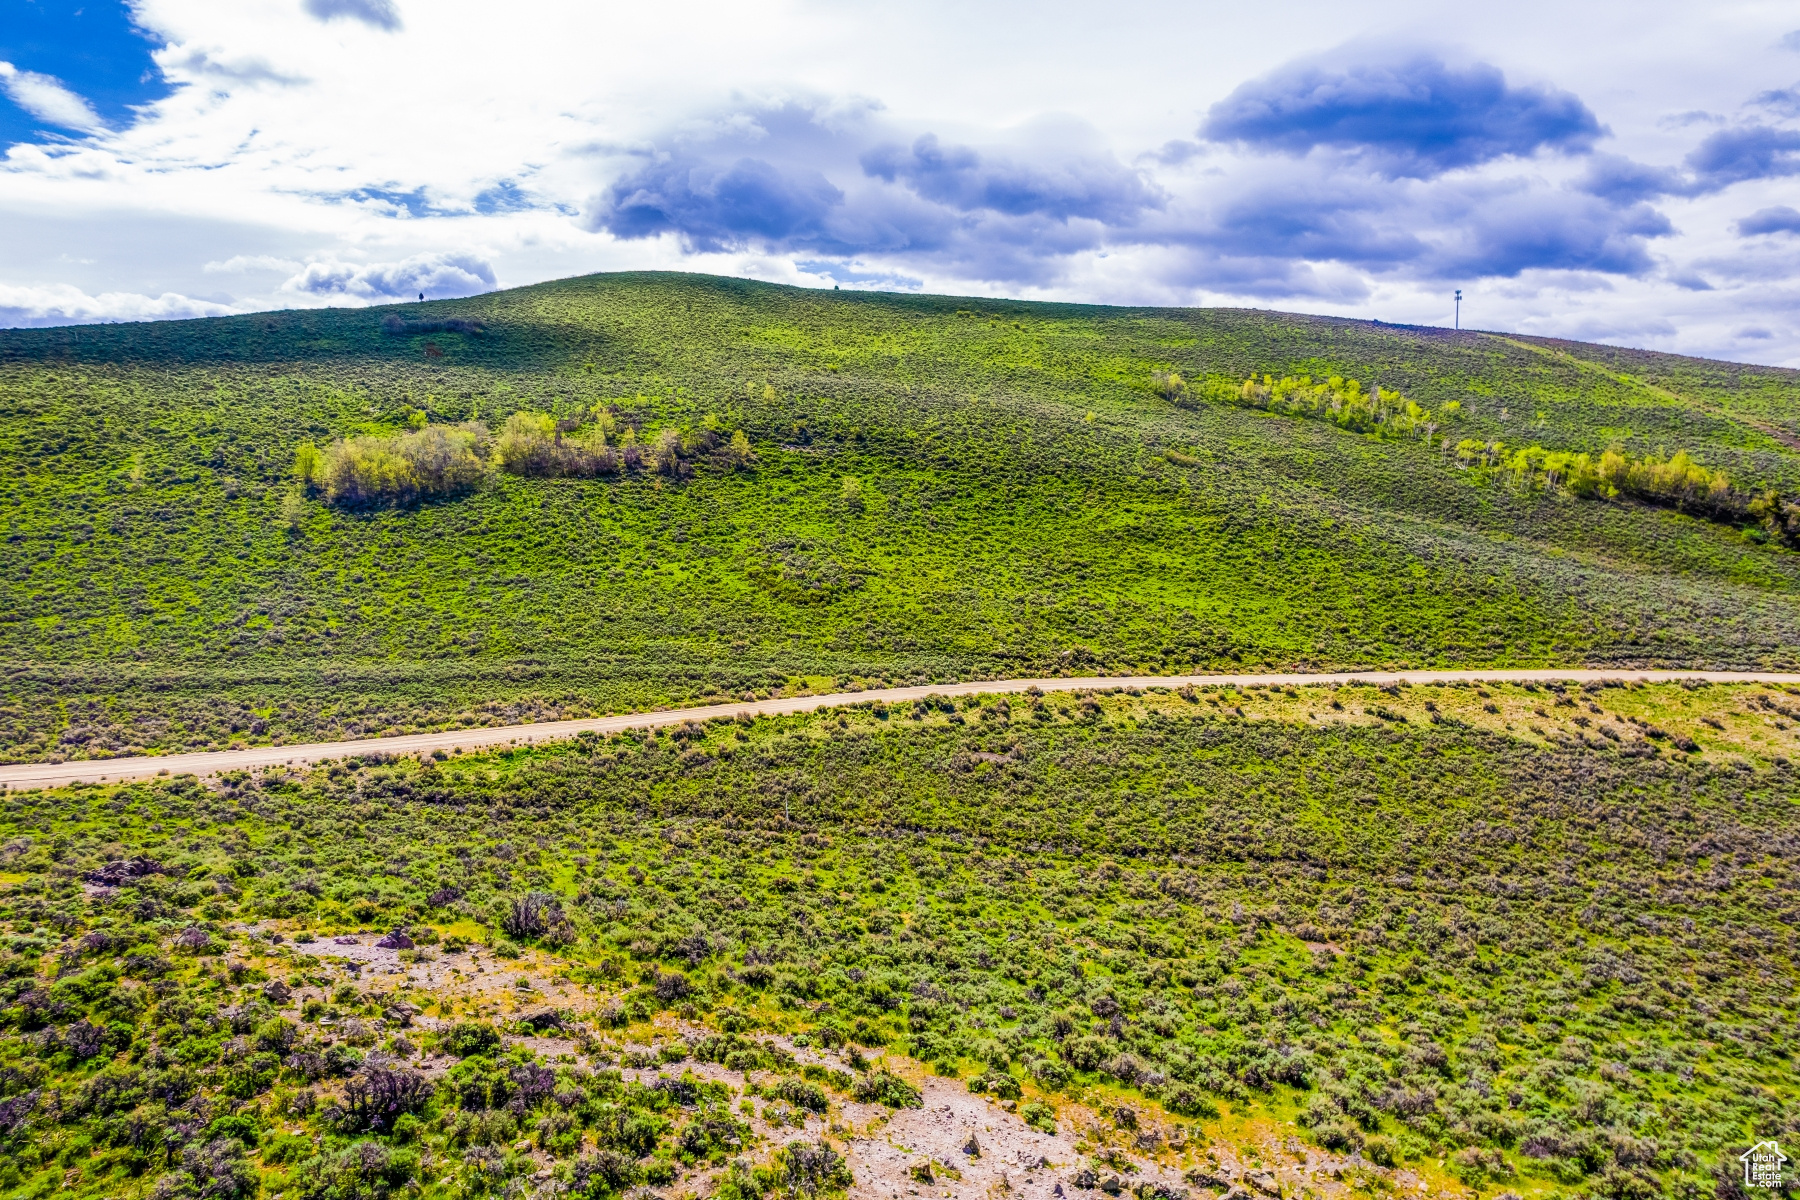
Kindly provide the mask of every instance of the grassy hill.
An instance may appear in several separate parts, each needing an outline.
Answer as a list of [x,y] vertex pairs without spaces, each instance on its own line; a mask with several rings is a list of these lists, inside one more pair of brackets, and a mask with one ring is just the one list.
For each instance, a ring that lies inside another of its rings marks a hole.
[[[0,1195],[248,1199],[829,1197],[876,1152],[936,1157],[913,1182],[955,1194],[962,1142],[897,1148],[875,1112],[912,1103],[927,1072],[991,1098],[990,1126],[1075,1131],[1074,1158],[1043,1169],[1082,1199],[1195,1200],[1238,1186],[1318,1196],[1736,1197],[1737,1154],[1759,1139],[1800,1140],[1793,1060],[1800,689],[1597,684],[996,695],[671,729],[495,752],[5,795],[0,808]],[[1141,310],[810,291],[686,275],[586,277],[446,304],[0,334],[0,756],[16,761],[377,733],[882,681],[1207,669],[1588,664],[1747,667],[1799,666],[1800,374],[1561,342],[1229,310]],[[415,946],[376,950],[373,935],[398,927]]]
[[[1800,377],[1791,372],[1516,338],[1236,310],[1144,310],[813,291],[703,276],[594,276],[435,305],[0,333],[0,531],[10,552],[0,590],[0,655],[8,675],[0,738],[10,759],[181,748],[617,709],[810,682],[1224,667],[1607,664],[1792,666],[1800,628],[1794,557],[1725,523],[1631,501],[1593,502],[1509,486],[1506,472],[1467,467],[1443,449],[1202,398],[1164,398],[1156,377],[1347,376],[1459,414],[1441,436],[1574,451],[1685,452],[1744,487],[1800,492]],[[497,477],[472,494],[410,507],[340,508],[308,499],[294,530],[282,513],[300,444],[400,429],[410,409],[436,425],[533,409],[561,417],[602,403],[646,442],[664,428],[745,430],[757,459],[749,470],[701,457],[684,480],[642,471],[595,479]]]

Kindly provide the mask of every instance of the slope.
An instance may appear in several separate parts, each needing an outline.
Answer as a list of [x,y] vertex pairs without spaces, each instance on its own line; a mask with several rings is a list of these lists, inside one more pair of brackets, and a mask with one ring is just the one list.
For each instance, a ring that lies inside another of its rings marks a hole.
[[[588,713],[829,684],[1129,671],[1589,664],[1767,669],[1793,666],[1800,627],[1793,556],[1728,524],[1630,502],[1590,502],[1527,487],[1424,443],[1158,392],[1158,374],[1354,376],[1437,410],[1456,400],[1455,439],[1580,451],[1686,452],[1748,488],[1800,491],[1789,435],[1796,373],[1480,335],[1234,310],[1145,310],[814,291],[694,275],[593,276],[454,302],[0,335],[0,522],[10,551],[0,589],[0,657],[8,665],[0,744],[12,761],[390,732]],[[647,471],[584,479],[498,476],[471,494],[410,507],[285,506],[300,444],[537,410],[563,417],[602,405],[643,443],[664,431],[744,430],[756,461],[738,467],[701,455],[674,477]]]

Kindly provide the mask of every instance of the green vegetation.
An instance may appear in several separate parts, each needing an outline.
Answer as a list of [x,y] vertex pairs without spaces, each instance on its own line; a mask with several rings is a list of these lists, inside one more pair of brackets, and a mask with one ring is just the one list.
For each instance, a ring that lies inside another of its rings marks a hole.
[[1334,376],[1317,383],[1310,376],[1252,379],[1238,383],[1212,376],[1194,393],[1177,373],[1160,373],[1154,378],[1159,393],[1179,404],[1192,404],[1196,398],[1233,403],[1279,414],[1320,418],[1348,431],[1394,437],[1411,436],[1424,438],[1429,445],[1440,427],[1456,420],[1461,410],[1460,401],[1450,400],[1435,415],[1391,390],[1372,385],[1366,394],[1358,380]]
[[[755,457],[741,429],[726,439],[710,417],[686,434],[664,428],[647,447],[637,444],[635,427],[625,425],[616,450],[607,437],[619,429],[618,406],[577,412],[566,419],[527,410],[511,413],[496,438],[484,423],[472,420],[451,426],[427,426],[424,414],[412,409],[405,414],[412,431],[386,436],[354,436],[336,441],[323,451],[308,441],[296,452],[295,473],[302,485],[332,504],[351,509],[383,504],[404,505],[460,495],[491,481],[493,468],[525,478],[587,478],[648,469],[680,480],[693,476],[693,457],[718,452],[723,462],[747,466]],[[303,509],[287,524],[299,534],[306,515]]]
[[[385,502],[408,504],[424,498],[451,496],[474,488],[485,478],[481,452],[488,440],[486,428],[472,422],[462,426],[422,428],[392,437],[362,436],[339,440],[322,452],[310,443],[303,443],[296,454],[295,472],[301,483],[323,493],[333,503],[354,506]],[[291,523],[297,532],[299,521]]]
[[[1734,1155],[1758,1137],[1800,1137],[1793,1057],[1800,693],[1781,687],[1535,685],[1034,692],[700,724],[525,749],[4,796],[0,826],[0,1189],[9,1195],[379,1197],[833,1196],[852,1186],[847,1114],[898,1120],[951,1077],[1038,1131],[1084,1130],[1084,1195],[1150,1157],[1217,1192],[1203,1153],[1257,1128],[1347,1156],[1346,1188],[1505,1191],[1536,1198],[1730,1195]],[[690,702],[967,678],[1221,669],[1584,664],[1788,668],[1800,665],[1799,375],[1598,347],[1241,311],[1139,310],[819,292],[681,275],[596,276],[438,305],[0,334],[0,759],[66,759],[509,723]],[[962,1180],[938,1147],[906,1168],[920,1185]]]
[[[1793,1069],[1796,771],[1788,756],[1702,763],[1637,714],[1681,713],[1697,729],[1782,713],[1797,703],[1788,693],[1736,688],[1548,689],[1536,686],[1019,696],[702,726],[428,762],[350,762],[308,772],[11,795],[0,827],[9,947],[0,963],[0,1186],[96,1195],[398,1194],[480,1196],[546,1170],[580,1196],[611,1196],[648,1181],[732,1196],[830,1192],[850,1182],[830,1143],[754,1141],[730,1089],[683,1072],[686,1058],[756,1073],[756,1095],[782,1112],[830,1113],[849,1100],[916,1105],[918,1091],[881,1059],[927,1061],[1051,1128],[1061,1105],[1119,1097],[1177,1114],[1201,1147],[1231,1120],[1270,1119],[1320,1145],[1518,1195],[1710,1196],[1752,1139],[1793,1133],[1800,1111]],[[472,977],[483,960],[583,987],[583,1009],[496,1008],[493,999],[354,968],[310,952],[342,930],[398,928]],[[618,1061],[615,1038],[641,1043],[660,1012],[707,1030]],[[796,1065],[776,1038],[847,1048],[851,1071]],[[1584,715],[1566,731],[1504,732],[1524,705]],[[558,1060],[526,1039],[548,1020],[580,1049]],[[653,1084],[622,1079],[618,1066],[662,1068]],[[422,1073],[427,1051],[461,1061]]]
[[[1504,442],[1465,438],[1452,444],[1451,435],[1435,436],[1460,417],[1461,403],[1452,399],[1434,414],[1395,392],[1373,386],[1364,394],[1359,381],[1335,376],[1318,383],[1309,376],[1245,380],[1240,386],[1215,376],[1193,391],[1178,373],[1158,372],[1154,378],[1156,392],[1178,404],[1191,405],[1199,399],[1238,404],[1275,413],[1326,420],[1344,430],[1388,437],[1416,437],[1454,456],[1459,465],[1502,470],[1516,489],[1552,489],[1572,498],[1616,500],[1625,497],[1651,505],[1670,507],[1729,525],[1747,526],[1746,533],[1758,541],[1773,536],[1791,547],[1800,539],[1800,503],[1769,490],[1757,495],[1734,489],[1727,474],[1701,466],[1683,449],[1666,459],[1656,454],[1633,456],[1613,447],[1600,454],[1548,450],[1537,444],[1509,448]],[[1165,452],[1164,459],[1182,467],[1196,465],[1192,457]]]
[[1755,510],[1722,524],[1626,487],[1612,503],[1581,502],[1558,486],[1522,486],[1505,465],[1467,468],[1411,430],[1397,437],[1243,403],[1214,403],[1180,380],[1380,380],[1387,427],[1430,413],[1436,437],[1667,466],[1681,450],[1749,501],[1800,494],[1794,373],[1579,346],[1243,311],[1122,309],[820,292],[696,276],[598,276],[406,310],[294,312],[212,321],[0,333],[0,662],[0,756],[11,761],[189,749],[622,710],[775,690],[988,676],[1223,668],[1600,664],[1791,667],[1800,641],[1799,564]]

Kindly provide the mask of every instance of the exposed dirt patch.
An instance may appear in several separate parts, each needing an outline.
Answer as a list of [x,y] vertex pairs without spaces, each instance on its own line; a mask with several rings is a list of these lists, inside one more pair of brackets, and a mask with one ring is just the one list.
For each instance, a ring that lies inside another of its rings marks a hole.
[[[325,1039],[359,1036],[358,1024],[378,1038],[406,1027],[431,1031],[473,1014],[508,1023],[533,1013],[558,1012],[569,1026],[504,1040],[528,1047],[546,1061],[620,1072],[625,1079],[645,1083],[686,1073],[733,1088],[733,1109],[752,1131],[744,1156],[758,1162],[792,1140],[828,1141],[844,1153],[855,1179],[850,1194],[860,1200],[1193,1200],[1222,1196],[1242,1200],[1311,1196],[1326,1200],[1376,1190],[1400,1196],[1427,1194],[1430,1189],[1413,1172],[1377,1169],[1357,1155],[1338,1155],[1306,1146],[1275,1124],[1226,1119],[1202,1125],[1176,1120],[1137,1099],[1123,1104],[1107,1097],[1028,1096],[1017,1102],[997,1101],[902,1056],[886,1055],[880,1063],[921,1090],[923,1108],[893,1110],[832,1091],[829,1112],[814,1114],[746,1090],[773,1087],[780,1075],[695,1061],[686,1049],[711,1031],[665,1014],[649,1024],[613,1032],[595,1018],[608,996],[558,977],[556,962],[531,951],[519,959],[497,959],[484,946],[453,955],[428,947],[426,961],[401,962],[401,951],[377,946],[378,934],[364,932],[290,945],[298,963],[328,984],[296,987],[288,1003],[297,1009],[308,999],[327,1000],[342,981],[391,1002],[391,1017],[359,1017],[317,1026]],[[796,1045],[786,1035],[756,1034],[756,1038],[797,1060],[849,1072],[849,1054]],[[670,1200],[710,1193],[720,1169],[700,1166],[656,1192]],[[371,1058],[405,1064],[437,1078],[457,1060],[418,1052],[402,1060],[377,1049]],[[1055,1133],[1029,1124],[1019,1109],[1035,1101],[1053,1108]],[[551,1159],[536,1151],[541,1179],[548,1179]],[[455,1015],[425,1015],[419,1001]]]

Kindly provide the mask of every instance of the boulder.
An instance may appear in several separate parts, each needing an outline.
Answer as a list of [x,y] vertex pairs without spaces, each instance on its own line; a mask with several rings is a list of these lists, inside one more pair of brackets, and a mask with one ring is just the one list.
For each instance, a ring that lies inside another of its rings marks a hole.
[[93,885],[116,888],[131,880],[154,874],[168,874],[168,869],[157,860],[140,857],[131,859],[110,862],[84,875],[84,881]]

